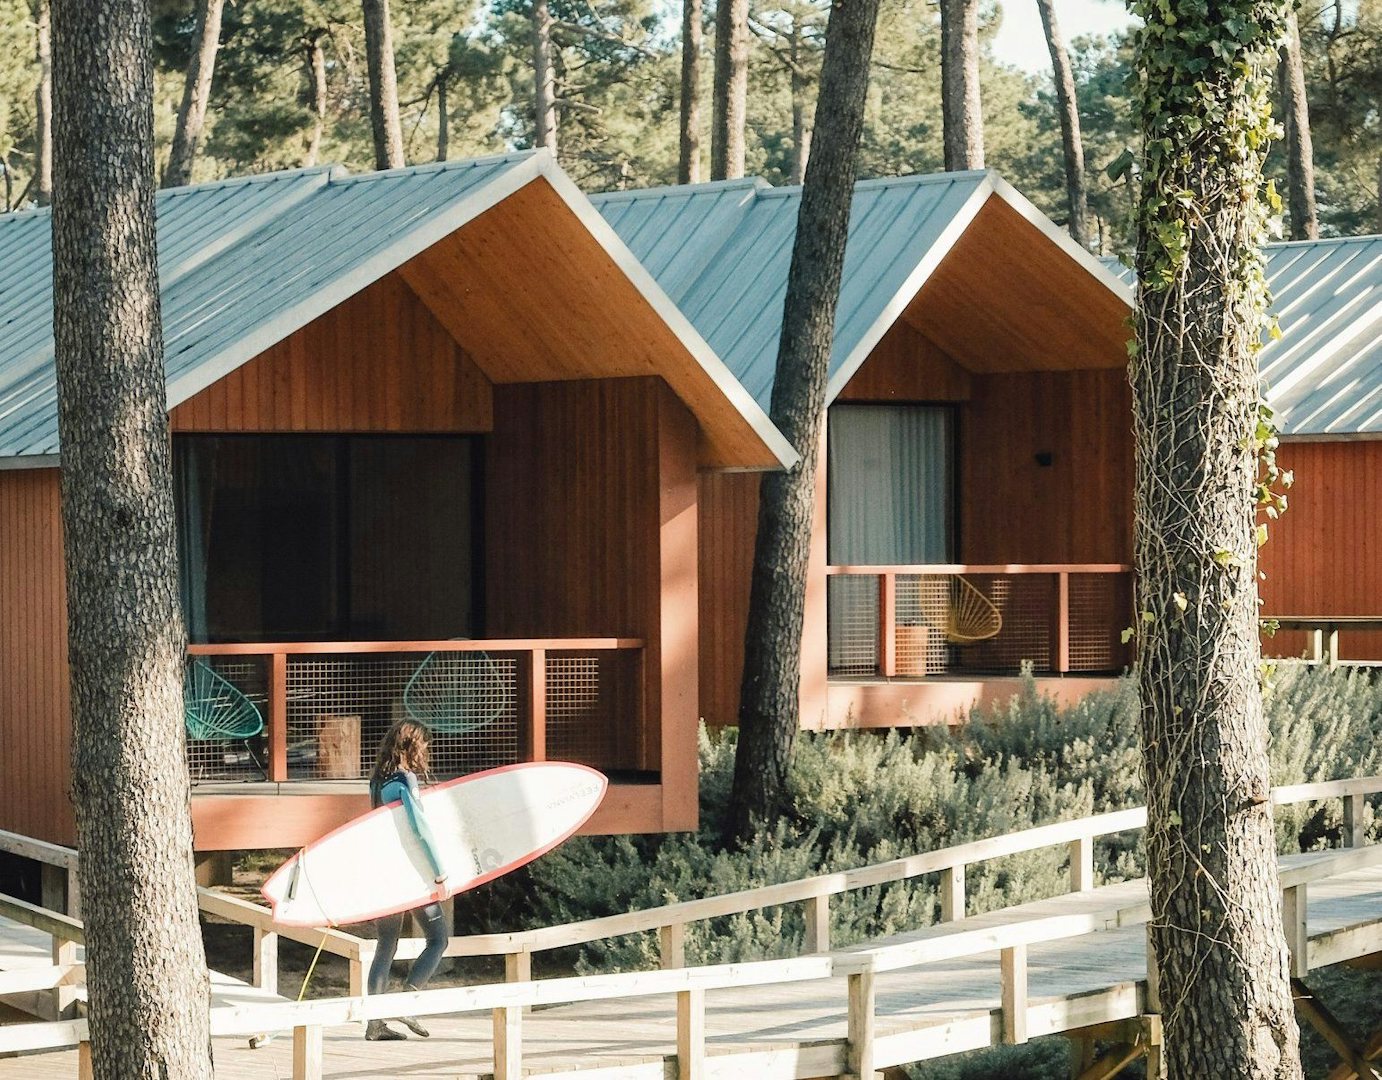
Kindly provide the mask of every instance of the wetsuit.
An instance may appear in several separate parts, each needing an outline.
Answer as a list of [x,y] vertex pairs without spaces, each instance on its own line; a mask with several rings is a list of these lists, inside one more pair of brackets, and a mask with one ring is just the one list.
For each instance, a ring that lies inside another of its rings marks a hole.
[[[407,818],[436,876],[443,877],[446,873],[420,802],[419,785],[415,774],[404,769],[384,779],[381,783],[372,778],[370,786],[371,804],[375,807],[398,801],[402,802]],[[411,966],[407,979],[408,986],[420,990],[437,970],[448,943],[444,914],[438,902],[430,902],[416,911],[427,945]],[[373,995],[387,992],[390,972],[406,913],[398,913],[376,921],[378,944],[368,977],[368,992]]]

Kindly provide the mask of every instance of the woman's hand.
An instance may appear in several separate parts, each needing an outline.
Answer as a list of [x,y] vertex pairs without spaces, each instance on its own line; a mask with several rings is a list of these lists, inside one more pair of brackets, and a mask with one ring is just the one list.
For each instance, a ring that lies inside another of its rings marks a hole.
[[434,885],[432,893],[432,899],[439,903],[444,901],[448,898],[450,893],[449,884],[449,875],[442,875],[434,880]]

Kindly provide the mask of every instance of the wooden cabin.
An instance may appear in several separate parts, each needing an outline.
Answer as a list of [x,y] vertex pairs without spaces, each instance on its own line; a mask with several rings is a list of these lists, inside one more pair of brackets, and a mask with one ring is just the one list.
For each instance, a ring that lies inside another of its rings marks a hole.
[[[1125,374],[1129,289],[993,172],[971,172],[861,182],[856,190],[827,396],[828,410],[802,656],[803,724],[809,727],[874,727],[947,722],[978,700],[997,704],[1014,694],[1028,669],[1043,691],[1071,699],[1119,674],[1130,659],[1120,633],[1131,621],[1132,487],[1130,396]],[[600,210],[760,403],[769,403],[799,191],[753,180],[597,196]],[[751,474],[723,474],[701,477],[701,698],[706,721],[736,723],[758,484]]]
[[[197,850],[297,847],[367,808],[366,778],[380,737],[393,720],[436,705],[432,768],[439,778],[520,760],[574,759],[603,769],[613,784],[589,829],[606,833],[692,829],[697,821],[698,522],[703,472],[778,468],[797,459],[765,414],[545,152],[355,176],[327,167],[160,192],[158,234],[184,606],[189,636],[189,703],[219,693],[187,732]],[[65,601],[51,320],[49,214],[40,210],[0,217],[0,260],[24,287],[0,291],[0,788],[0,829],[71,844]],[[216,724],[255,711],[263,730]]]

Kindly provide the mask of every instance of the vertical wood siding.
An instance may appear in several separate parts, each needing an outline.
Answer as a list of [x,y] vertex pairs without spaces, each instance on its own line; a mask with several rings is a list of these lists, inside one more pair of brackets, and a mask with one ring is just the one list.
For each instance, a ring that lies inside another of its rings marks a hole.
[[0,827],[57,843],[72,844],[76,839],[69,795],[70,721],[67,657],[67,629],[58,469],[0,472]]
[[483,432],[491,428],[491,384],[399,275],[391,273],[172,410],[170,417],[174,431],[225,432]]

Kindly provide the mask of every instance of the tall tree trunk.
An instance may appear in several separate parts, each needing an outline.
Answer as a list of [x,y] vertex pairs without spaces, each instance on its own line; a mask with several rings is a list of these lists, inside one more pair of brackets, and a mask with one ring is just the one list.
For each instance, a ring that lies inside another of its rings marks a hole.
[[377,170],[403,167],[405,162],[388,0],[362,0],[363,6],[372,126]]
[[1212,8],[1138,3],[1145,24],[1138,34],[1139,113],[1145,158],[1138,221],[1136,343],[1130,362],[1136,454],[1137,665],[1148,815],[1147,846],[1152,915],[1149,929],[1159,970],[1169,1080],[1289,1080],[1301,1074],[1277,874],[1265,724],[1259,688],[1260,651],[1256,581],[1258,478],[1272,482],[1271,442],[1259,408],[1256,358],[1268,307],[1260,244],[1266,228],[1263,169],[1270,128],[1270,84],[1287,3],[1274,0],[1225,0]]
[[155,241],[151,42],[149,5],[118,0],[54,0],[53,15],[55,78],[55,196],[52,221],[54,322],[73,730],[72,777],[83,889],[90,1033],[95,1080],[210,1080],[209,983],[198,922],[182,711],[183,624],[180,603]]
[[533,13],[533,38],[535,85],[535,146],[548,148],[555,157],[558,149],[558,124],[555,69],[553,59],[552,27],[553,20],[547,0],[534,0]]
[[717,0],[713,84],[711,160],[711,180],[740,178],[745,174],[748,64],[749,45],[748,0]]
[[1291,239],[1318,239],[1319,229],[1315,192],[1312,139],[1303,60],[1297,16],[1293,10],[1289,17],[1289,27],[1286,43],[1282,51],[1282,98],[1286,136],[1287,182]]
[[793,32],[789,42],[790,68],[790,81],[793,127],[793,149],[791,167],[791,184],[803,184],[810,153],[812,134],[810,123],[808,97],[810,81],[806,76],[803,65],[801,28],[799,24],[793,26]]
[[198,7],[194,47],[187,67],[183,95],[171,146],[169,159],[163,178],[163,187],[185,186],[191,182],[193,166],[203,132],[219,43],[224,0],[202,0]]
[[1061,126],[1068,203],[1070,212],[1069,229],[1072,238],[1083,247],[1089,248],[1088,210],[1082,141],[1077,96],[1071,63],[1056,15],[1053,0],[1037,0],[1051,61]]
[[1375,224],[1377,232],[1382,233],[1382,156],[1379,156],[1377,168],[1377,179],[1378,183],[1377,192],[1377,200],[1376,219]]
[[829,15],[816,109],[817,148],[810,161],[802,192],[788,281],[771,407],[772,419],[802,457],[790,471],[767,473],[762,479],[748,618],[730,827],[735,837],[747,838],[756,822],[770,819],[780,805],[800,718],[799,679],[806,581],[814,508],[818,449],[825,408],[825,390],[846,246],[879,0],[835,0]]
[[318,29],[310,33],[303,46],[304,62],[308,93],[308,108],[313,118],[309,131],[303,166],[310,167],[317,165],[325,124],[327,89],[326,68],[323,41],[326,31]]
[[682,184],[699,183],[701,179],[701,85],[700,60],[703,44],[703,11],[702,0],[683,0],[679,159],[678,182]]
[[949,172],[984,168],[984,138],[978,54],[978,16],[979,0],[940,0],[941,28],[942,107],[945,169]]
[[51,203],[53,182],[53,93],[50,0],[35,0],[36,49],[39,77],[35,91],[36,149],[34,181],[32,188],[37,206],[46,206]]
[[438,74],[436,84],[437,96],[438,118],[437,153],[436,158],[437,162],[444,162],[448,159],[449,149],[449,116],[448,93],[449,72],[444,71]]

